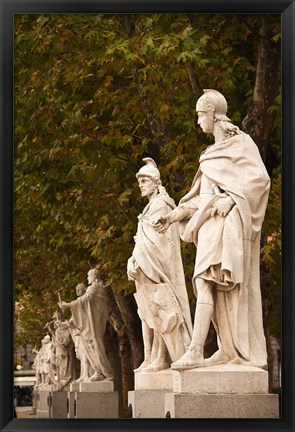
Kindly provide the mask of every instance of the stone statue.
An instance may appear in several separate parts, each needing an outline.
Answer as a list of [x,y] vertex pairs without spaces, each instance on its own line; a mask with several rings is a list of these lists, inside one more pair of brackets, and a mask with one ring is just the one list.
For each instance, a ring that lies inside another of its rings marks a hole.
[[192,328],[189,305],[186,288],[181,257],[179,232],[177,224],[172,225],[163,235],[159,234],[153,229],[152,222],[155,218],[159,218],[175,207],[174,201],[170,198],[165,189],[161,184],[159,171],[153,159],[145,158],[146,165],[142,167],[136,175],[142,196],[147,197],[149,201],[142,213],[138,217],[138,227],[135,239],[135,245],[132,255],[128,260],[127,269],[128,278],[135,281],[136,289],[135,297],[138,307],[138,312],[142,322],[142,329],[144,345],[144,361],[137,370],[156,371],[170,367],[171,361],[175,361],[185,352],[191,340]]
[[41,349],[39,350],[37,350],[35,346],[33,349],[33,352],[35,355],[34,361],[32,365],[32,369],[35,370],[36,381],[35,382],[34,388],[38,389],[42,382],[41,363]]
[[55,385],[56,381],[55,377],[56,369],[55,349],[49,335],[46,335],[42,340],[42,345],[38,355],[39,356],[38,361],[38,365],[39,369],[38,371],[41,375],[41,382],[38,387],[50,385]]
[[[94,372],[88,359],[86,353],[86,349],[83,342],[83,337],[81,337],[80,330],[75,325],[72,318],[69,322],[69,327],[75,347],[76,356],[80,362],[80,377],[74,381],[75,383],[87,381],[93,374]],[[86,291],[86,287],[84,283],[79,283],[76,287],[76,292],[78,298],[84,295]]]
[[91,382],[106,379],[113,380],[113,372],[105,352],[104,341],[103,339],[107,322],[109,310],[105,290],[97,269],[93,269],[88,272],[88,283],[90,284],[87,288],[85,293],[69,304],[63,301],[59,302],[60,309],[70,308],[72,315],[70,322],[71,328],[75,327],[78,331],[80,336],[80,342],[79,354],[82,358],[85,356],[94,372],[87,380]]
[[[227,103],[223,95],[216,90],[205,90],[197,102],[198,123],[205,133],[213,133],[216,142],[207,148],[200,156],[200,164],[191,189],[181,200],[177,208],[154,221],[155,230],[164,234],[171,224],[180,221],[182,239],[187,242],[194,242],[197,249],[193,283],[197,298],[192,342],[187,352],[171,366],[176,370],[182,370],[221,363],[241,363],[266,368],[267,364],[266,342],[263,329],[261,296],[259,274],[259,262],[261,227],[264,219],[270,187],[270,180],[256,145],[250,137],[234,126],[226,115]],[[204,360],[203,349],[211,319],[217,332],[219,348],[211,358]]]
[[56,381],[55,390],[63,390],[65,387],[76,379],[77,373],[75,362],[75,353],[73,341],[70,331],[69,327],[69,323],[67,320],[63,320],[59,312],[54,315],[54,319],[49,323],[46,326],[51,334],[54,347],[55,351],[56,373]]

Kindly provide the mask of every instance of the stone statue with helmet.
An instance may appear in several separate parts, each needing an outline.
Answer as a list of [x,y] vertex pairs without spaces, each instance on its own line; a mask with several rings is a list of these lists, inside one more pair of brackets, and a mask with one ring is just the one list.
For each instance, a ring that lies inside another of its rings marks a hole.
[[[192,340],[188,350],[182,357],[172,364],[172,368],[179,371],[217,364],[242,364],[267,369],[266,341],[263,328],[261,295],[259,277],[259,257],[261,229],[266,209],[270,187],[270,180],[256,145],[249,135],[241,131],[227,116],[227,101],[220,92],[207,88],[197,102],[198,124],[204,132],[213,134],[215,142],[200,155],[199,166],[190,191],[182,198],[177,208],[154,220],[153,226],[157,233],[165,234],[175,223],[179,222],[181,238],[185,241],[196,245],[196,255],[193,285],[197,299]],[[217,334],[218,350],[209,358],[205,359],[203,351],[211,320],[213,323]]]
[[148,203],[138,217],[138,225],[133,252],[127,263],[127,273],[129,280],[135,281],[136,290],[135,297],[138,308],[138,313],[141,319],[144,345],[144,361],[136,371],[143,371],[154,372],[168,368],[175,361],[184,354],[189,345],[191,338],[192,328],[188,298],[186,289],[180,249],[180,241],[178,225],[174,224],[163,235],[156,232],[151,222],[175,208],[175,204],[162,185],[160,178],[160,173],[154,160],[149,157],[142,160],[146,163],[136,175],[142,197],[148,197]]

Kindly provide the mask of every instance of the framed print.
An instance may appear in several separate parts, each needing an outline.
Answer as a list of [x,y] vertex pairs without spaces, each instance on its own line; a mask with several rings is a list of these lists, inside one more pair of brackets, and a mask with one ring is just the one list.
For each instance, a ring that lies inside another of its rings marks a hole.
[[147,1],[1,1],[1,226],[0,273],[1,278],[0,375],[1,388],[0,431],[125,430],[256,430],[294,431],[294,271],[294,148],[294,1],[284,1]]

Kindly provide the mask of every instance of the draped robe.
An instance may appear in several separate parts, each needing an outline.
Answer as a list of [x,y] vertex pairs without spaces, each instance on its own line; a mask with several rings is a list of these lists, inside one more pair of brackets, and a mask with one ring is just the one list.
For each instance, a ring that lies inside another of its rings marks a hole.
[[107,378],[113,378],[113,372],[110,364],[105,352],[104,339],[103,341],[108,315],[108,308],[104,288],[97,283],[95,282],[87,288],[85,294],[70,303],[72,316],[69,324],[79,330],[80,340],[80,349],[83,349],[84,353],[92,368],[96,372],[102,373]]
[[[270,186],[270,180],[256,145],[249,135],[242,133],[208,147],[200,157],[200,165],[190,191],[182,199],[178,205],[196,209],[191,219],[180,221],[181,236],[184,241],[195,243],[197,249],[193,283],[196,291],[195,278],[199,277],[215,283],[214,298],[215,298],[214,323],[223,352],[231,359],[238,357],[244,362],[264,368],[267,363],[266,343],[263,328],[259,270],[260,260],[260,245],[261,229],[266,209]],[[217,215],[210,217],[212,206],[222,196],[230,196],[235,204],[226,217]],[[211,185],[211,193],[207,193]],[[207,188],[204,194],[204,184]]]
[[165,234],[160,234],[153,229],[152,222],[175,208],[175,203],[164,190],[152,199],[138,217],[138,226],[135,245],[132,256],[140,270],[140,278],[136,282],[136,292],[135,296],[138,306],[138,311],[141,319],[147,323],[148,327],[159,333],[164,340],[169,354],[172,361],[176,361],[186,350],[191,340],[192,328],[188,299],[185,282],[181,256],[178,224],[172,225]]

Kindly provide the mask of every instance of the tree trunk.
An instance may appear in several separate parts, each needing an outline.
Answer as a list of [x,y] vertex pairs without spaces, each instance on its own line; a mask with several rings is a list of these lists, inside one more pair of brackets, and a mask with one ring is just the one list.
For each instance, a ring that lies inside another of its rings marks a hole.
[[131,349],[132,363],[133,370],[141,364],[143,360],[143,342],[141,328],[141,321],[138,315],[137,310],[137,306],[133,295],[126,296],[122,294],[118,294],[114,291],[114,295],[124,323],[128,336]]
[[260,31],[260,40],[258,49],[258,53],[256,77],[252,106],[244,119],[242,123],[242,127],[245,132],[249,133],[258,146],[262,157],[270,174],[271,174],[274,167],[273,159],[274,157],[270,144],[270,135],[273,128],[275,112],[269,110],[274,103],[279,92],[280,60],[280,51],[279,44],[275,44],[272,40],[273,35],[271,25],[268,25],[265,18]]
[[[134,367],[134,361],[138,361],[136,356],[140,357],[140,348],[136,349],[134,347],[136,341],[141,340],[141,336],[138,332],[138,326],[133,328],[132,324],[134,321],[134,313],[128,304],[128,300],[125,304],[125,309],[122,317],[119,305],[116,299],[118,295],[111,289],[107,290],[110,308],[109,321],[112,327],[113,331],[109,328],[107,333],[107,346],[110,360],[114,368],[115,376],[115,383],[120,395],[120,402],[119,411],[121,417],[127,417],[128,409],[128,391],[134,389],[134,375],[133,371]],[[126,320],[126,316],[129,316],[130,320]],[[126,326],[125,320],[129,322]],[[140,341],[137,345],[140,347]]]
[[[271,25],[265,19],[260,31],[260,39],[258,49],[258,53],[256,79],[253,97],[253,103],[242,123],[242,129],[251,136],[258,146],[262,158],[271,176],[273,168],[276,164],[270,143],[270,138],[274,122],[274,112],[270,112],[270,108],[273,104],[279,92],[279,75],[280,53],[279,45],[272,41],[273,34]],[[271,270],[269,266],[261,262],[260,271],[261,288],[263,307],[263,317],[265,333],[267,341],[268,353],[269,379],[270,389],[272,386],[272,373],[271,369],[272,363],[272,353],[271,355],[268,327],[268,318],[272,305]],[[264,228],[262,228],[261,246],[265,245],[267,240]]]

